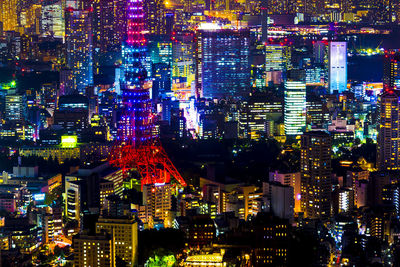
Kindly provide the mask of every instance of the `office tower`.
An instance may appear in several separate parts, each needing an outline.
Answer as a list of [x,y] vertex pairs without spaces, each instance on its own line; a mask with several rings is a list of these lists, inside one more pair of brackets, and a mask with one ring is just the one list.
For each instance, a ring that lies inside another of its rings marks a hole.
[[379,108],[378,121],[379,125],[377,141],[377,169],[383,170],[398,169],[400,166],[400,131],[399,116],[400,112],[399,110],[400,90],[386,90],[379,96],[378,103]]
[[330,93],[334,93],[336,90],[339,94],[347,90],[347,42],[339,42],[333,41],[329,43],[329,51],[328,49],[329,57],[329,89]]
[[104,231],[111,235],[113,242],[115,245],[115,256],[120,258],[126,262],[127,266],[137,266],[138,237],[138,225],[134,218],[99,218],[96,224],[96,234],[100,234]]
[[[262,32],[262,36],[261,40],[265,45],[268,39],[268,0],[260,0],[261,2],[261,16],[262,24],[261,22]],[[230,9],[228,8],[227,8],[228,10]]]
[[313,56],[315,63],[321,65],[325,63],[326,56],[327,52],[326,50],[327,46],[327,43],[323,41],[317,41],[313,43]]
[[144,1],[144,10],[146,15],[145,18],[145,25],[146,23],[145,29],[151,34],[165,34],[165,30],[164,11],[165,10],[164,1],[160,0],[147,0],[149,1]]
[[[174,36],[175,42],[172,47],[173,51],[172,53],[173,57],[173,64],[172,69],[173,67],[172,73],[173,77],[181,77],[186,79],[186,84],[190,86],[195,77],[194,72],[195,74],[195,64],[193,56],[194,54],[194,38],[193,34],[180,34]],[[201,84],[201,75],[199,78],[200,82],[198,83]]]
[[114,0],[114,17],[113,21],[114,23],[113,29],[114,27],[115,41],[117,44],[121,44],[126,40],[127,18],[127,4],[126,0]]
[[242,102],[239,113],[239,130],[242,137],[253,139],[259,139],[267,133],[267,127],[269,121],[279,121],[283,114],[283,107],[282,102],[280,99],[262,94],[259,95],[255,94]]
[[331,204],[331,195],[332,191],[331,186],[331,138],[328,133],[317,131],[313,131],[302,134],[301,141],[301,209],[307,218],[326,218],[330,216]]
[[93,3],[93,17],[94,47],[100,49],[100,52],[103,53],[113,51],[119,51],[121,47],[122,42],[125,41],[126,35],[126,1],[122,0],[94,0]]
[[80,234],[73,236],[73,242],[72,246],[74,250],[74,266],[80,266],[103,267],[111,267],[115,266],[115,248],[114,239],[109,234],[103,233],[99,233],[95,235]]
[[389,50],[385,51],[383,70],[383,84],[385,89],[396,89],[399,85],[400,87],[400,50],[396,49],[391,49],[393,50]]
[[385,206],[391,211],[391,213],[397,217],[399,216],[400,208],[400,189],[398,184],[390,184],[384,186],[382,192],[382,201]]
[[43,5],[41,11],[41,32],[46,35],[53,36],[61,38],[64,37],[65,28],[64,26],[63,17],[63,13],[61,1],[55,3],[47,5]]
[[112,49],[115,44],[114,22],[114,7],[115,1],[94,0],[93,5],[93,30],[94,34],[93,47],[100,49],[101,53],[107,52]]
[[174,11],[170,11],[172,10],[165,12],[165,33],[167,36],[171,36],[173,32],[174,28],[174,24],[175,20],[174,18],[175,16]]
[[306,86],[304,82],[296,81],[286,81],[285,85],[284,100],[285,101],[284,108],[284,119],[285,135],[298,135],[302,134],[305,129],[306,123]]
[[267,84],[271,82],[274,84],[280,84],[284,81],[286,71],[290,68],[291,51],[289,47],[278,44],[269,44],[265,46],[265,62],[266,80]]
[[151,224],[152,221],[160,220],[164,223],[164,227],[172,227],[172,213],[171,215],[172,207],[172,198],[174,191],[174,187],[170,184],[165,184],[163,185],[145,185],[143,188],[143,204],[145,207],[145,213],[144,217],[146,222]]
[[85,94],[86,87],[93,84],[93,73],[92,42],[92,11],[69,9],[66,11],[65,26],[65,38],[67,58],[66,61],[68,67],[73,71],[74,89],[78,91],[81,94]]
[[26,96],[24,95],[8,94],[10,95],[6,95],[5,100],[5,111],[6,119],[13,121],[17,121],[22,122],[20,121],[26,120],[25,119],[27,115],[27,107]]
[[288,69],[288,65],[290,60],[290,49],[289,47],[278,44],[268,44],[265,48],[266,60],[265,64],[266,64],[265,68],[267,72],[270,71],[285,71]]
[[321,129],[329,120],[329,113],[326,104],[318,95],[312,95],[314,94],[310,95],[307,95],[307,101],[306,105],[307,109],[307,125],[312,126],[310,127],[316,129],[314,128]]
[[18,17],[17,8],[18,0],[3,0],[1,1],[0,2],[0,22],[2,22],[3,26],[3,31],[17,31],[18,25]]
[[41,30],[40,26],[41,22],[41,12],[42,6],[38,4],[34,4],[26,7],[21,7],[21,11],[19,11],[19,26],[23,27],[26,33],[30,34],[39,35]]
[[197,32],[197,68],[196,72],[198,84],[197,85],[197,90],[200,90],[199,95],[208,98],[215,98],[231,96],[235,97],[246,94],[249,90],[250,84],[249,55],[249,30],[221,30],[223,29],[211,30],[204,29]]

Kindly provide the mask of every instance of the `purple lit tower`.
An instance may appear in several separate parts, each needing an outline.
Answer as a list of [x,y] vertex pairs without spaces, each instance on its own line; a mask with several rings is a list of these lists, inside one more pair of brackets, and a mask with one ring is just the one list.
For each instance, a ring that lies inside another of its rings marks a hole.
[[139,143],[152,139],[151,102],[149,91],[151,84],[147,79],[147,74],[145,69],[142,64],[146,53],[146,40],[144,34],[145,24],[143,6],[143,0],[127,0],[127,27],[126,40],[122,48],[122,52],[124,72],[122,86],[122,97],[124,109],[121,120],[119,137],[128,142],[133,142],[132,145],[139,145]]
[[149,185],[170,183],[172,176],[182,185],[185,186],[185,182],[169,159],[153,132],[154,125],[150,95],[151,81],[147,79],[147,73],[142,63],[146,54],[146,39],[144,34],[145,28],[145,13],[143,9],[143,0],[127,0],[127,27],[126,40],[122,46],[123,66],[124,74],[122,78],[122,97],[123,109],[119,125],[117,138],[110,155],[109,160],[112,165],[122,168],[125,173],[134,167],[142,176],[142,185]]

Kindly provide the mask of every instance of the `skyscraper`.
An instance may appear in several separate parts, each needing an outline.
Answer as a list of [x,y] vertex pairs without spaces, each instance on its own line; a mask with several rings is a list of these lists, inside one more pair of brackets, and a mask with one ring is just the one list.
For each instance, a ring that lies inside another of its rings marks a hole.
[[270,44],[266,46],[266,71],[285,71],[287,70],[290,59],[290,49],[289,47],[278,44]]
[[95,48],[99,48],[102,53],[107,52],[111,48],[112,48],[115,43],[114,23],[114,5],[115,1],[94,0],[93,3],[93,11],[94,17],[93,23],[94,41],[93,39],[94,44],[93,44]]
[[18,0],[4,0],[0,1],[0,20],[3,24],[3,31],[17,31],[18,24],[17,11],[17,6]]
[[237,96],[245,94],[249,91],[250,83],[249,56],[249,30],[225,30],[221,29],[213,30],[204,29],[197,32],[197,66],[196,79],[200,78],[200,84],[197,84],[201,96],[208,98],[214,98],[230,96]]
[[159,220],[163,221],[165,227],[172,227],[172,216],[171,212],[172,206],[172,196],[174,189],[171,184],[165,184],[163,185],[147,185],[143,187],[143,205],[145,205],[145,212],[142,216],[144,222],[149,223],[155,220]]
[[379,106],[379,114],[378,119],[379,125],[377,141],[377,167],[382,170],[393,169],[398,169],[400,166],[400,124],[399,120],[400,114],[400,107],[399,103],[400,99],[400,90],[387,90],[379,96],[378,104]]
[[146,29],[150,34],[165,34],[165,25],[164,12],[165,8],[164,7],[164,1],[162,0],[149,0],[144,2],[144,8],[146,16],[145,15]]
[[327,133],[319,131],[313,131],[302,134],[301,143],[301,209],[307,218],[326,218],[330,216],[331,204],[331,195],[332,191],[331,186],[331,137]]
[[92,15],[91,11],[83,10],[76,10],[69,8],[66,12],[65,39],[66,39],[67,66],[73,71],[74,87],[80,94],[85,94],[85,88],[93,83],[93,69],[92,46]]
[[325,63],[326,51],[326,42],[324,41],[315,41],[317,42],[313,43],[313,57],[316,64],[321,64],[321,65]]
[[329,51],[328,49],[329,57],[329,89],[330,93],[337,91],[340,93],[347,90],[347,42],[339,42],[333,41],[329,43]]
[[[260,0],[261,2],[261,16],[262,24],[261,22],[262,30],[262,37],[261,41],[265,44],[267,42],[268,38],[268,0]],[[229,10],[229,7],[226,9]]]
[[299,81],[286,81],[285,86],[285,91],[284,102],[285,100],[284,109],[284,119],[285,135],[298,135],[302,134],[305,129],[306,123],[306,83]]
[[385,51],[383,77],[384,88],[387,89],[396,89],[399,85],[400,87],[400,50],[396,49],[393,49]]
[[291,55],[291,50],[289,47],[278,44],[269,44],[265,46],[265,60],[266,82],[268,83],[273,82],[273,84],[280,84],[284,81],[285,74],[289,67]]
[[94,38],[93,42],[94,48],[99,48],[101,53],[113,51],[120,51],[122,42],[126,40],[126,9],[127,3],[123,0],[94,0],[92,5],[93,9],[93,28]]
[[26,97],[25,95],[13,94],[8,94],[5,98],[5,111],[6,119],[12,121],[18,121],[20,122],[24,121],[27,115]]
[[63,12],[61,2],[62,1],[47,5],[43,5],[41,11],[41,29],[42,33],[49,35],[53,35],[57,37],[63,37],[64,35],[65,28],[63,22]]

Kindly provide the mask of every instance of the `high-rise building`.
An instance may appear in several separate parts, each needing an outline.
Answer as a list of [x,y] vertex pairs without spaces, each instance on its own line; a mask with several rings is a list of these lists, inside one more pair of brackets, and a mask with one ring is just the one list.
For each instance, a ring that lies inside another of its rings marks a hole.
[[105,267],[111,267],[115,266],[115,253],[114,249],[116,245],[115,246],[114,239],[109,234],[103,233],[99,233],[95,235],[78,234],[73,237],[74,261],[74,266],[78,266]]
[[326,49],[327,43],[323,41],[315,41],[317,42],[313,43],[313,54],[314,60],[316,64],[323,64],[325,63],[326,53],[327,52]]
[[[261,16],[262,24],[261,22],[262,30],[262,36],[261,40],[264,44],[267,42],[268,38],[268,0],[261,0]],[[227,10],[229,10],[229,7],[227,7]],[[228,3],[230,2],[226,2]],[[228,5],[230,4],[226,4]]]
[[288,65],[290,61],[290,49],[289,47],[278,44],[268,44],[270,45],[266,45],[265,49],[266,59],[265,68],[267,72],[270,71],[285,71],[288,69]]
[[3,26],[3,31],[17,31],[18,23],[18,19],[17,6],[18,0],[3,0],[1,1],[0,2],[0,22],[2,22]]
[[126,35],[126,9],[127,5],[125,0],[94,0],[93,3],[93,17],[94,47],[99,48],[102,53],[106,52],[115,51],[119,51],[121,47],[122,42],[125,41]]
[[[175,43],[172,47],[173,51],[173,60],[172,73],[173,77],[185,78],[188,85],[192,85],[191,84],[195,77],[194,72],[195,74],[195,64],[193,56],[194,52],[194,38],[193,34],[180,34],[174,36]],[[201,84],[201,76],[199,76],[199,84]]]
[[289,47],[278,44],[269,44],[265,46],[265,60],[266,82],[267,84],[271,82],[274,84],[281,84],[285,77],[286,72],[290,67],[291,50]]
[[347,42],[341,42],[333,41],[329,43],[329,51],[328,49],[329,57],[329,88],[331,94],[335,91],[341,93],[347,90]]
[[38,35],[40,34],[40,28],[41,12],[42,6],[38,4],[33,4],[26,8],[22,8],[21,12],[19,14],[19,25],[25,28],[25,32],[29,34],[33,34]]
[[165,184],[163,185],[145,185],[143,188],[143,204],[145,207],[145,214],[141,216],[144,220],[144,222],[151,223],[152,221],[159,220],[163,222],[165,227],[172,227],[172,219],[171,215],[172,207],[172,196],[174,188],[171,184]]
[[58,37],[64,37],[65,29],[63,19],[63,13],[61,1],[48,5],[43,5],[41,11],[41,32],[47,35]]
[[331,196],[332,192],[331,185],[331,137],[327,133],[319,131],[313,131],[302,134],[301,143],[301,209],[307,218],[326,218],[330,216],[331,206]]
[[115,41],[114,36],[115,38],[114,29],[114,5],[115,1],[97,0],[93,2],[93,15],[94,13],[93,27],[94,37],[93,44],[95,48],[99,48],[101,52],[106,52],[110,50],[113,46]]
[[395,89],[400,86],[400,50],[396,49],[392,49],[392,50],[385,51],[384,63],[383,78],[384,88],[387,89]]
[[147,0],[149,1],[144,1],[144,8],[146,16],[145,18],[146,26],[146,30],[151,34],[165,34],[165,24],[164,13],[165,9],[164,2],[163,0]]
[[5,111],[6,119],[13,121],[22,121],[26,118],[27,114],[27,108],[26,95],[21,95],[11,94],[6,96],[5,101]]
[[220,29],[214,30],[202,29],[197,32],[197,47],[196,60],[197,65],[196,75],[198,95],[208,98],[216,98],[230,96],[239,96],[247,93],[250,87],[249,50],[249,30],[226,30]]
[[287,80],[285,84],[285,91],[284,102],[285,100],[284,109],[284,117],[285,135],[301,135],[305,129],[306,125],[306,85],[304,82],[296,81],[291,81]]
[[85,88],[93,83],[93,73],[92,42],[92,11],[82,10],[67,9],[65,21],[65,38],[67,58],[67,66],[73,71],[74,87],[80,94],[85,94]]
[[258,139],[262,137],[267,131],[269,121],[278,121],[282,117],[283,113],[283,106],[281,100],[263,95],[252,95],[241,103],[241,107],[239,113],[239,130],[241,135],[246,138],[254,139]]
[[380,95],[378,100],[379,110],[378,120],[379,124],[377,143],[377,166],[379,170],[400,169],[400,123],[399,119],[400,113],[400,107],[399,103],[400,97],[400,90],[387,90]]
[[137,266],[138,237],[138,225],[134,218],[99,218],[96,224],[96,233],[99,234],[104,231],[111,235],[115,246],[115,256],[120,258],[129,266]]
[[307,95],[307,125],[315,129],[321,129],[323,126],[328,120],[329,114],[327,111],[326,103],[324,103],[320,96],[314,95]]

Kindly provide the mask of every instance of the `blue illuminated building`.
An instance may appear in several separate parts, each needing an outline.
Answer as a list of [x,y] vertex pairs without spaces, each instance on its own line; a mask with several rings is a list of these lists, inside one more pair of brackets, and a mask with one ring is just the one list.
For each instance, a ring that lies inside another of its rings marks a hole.
[[336,91],[340,93],[347,90],[347,42],[329,42],[329,91],[332,93]]
[[249,30],[230,30],[220,29],[218,30],[200,30],[197,37],[198,39],[197,44],[199,53],[197,63],[197,74],[201,81],[201,86],[199,83],[197,89],[200,90],[200,96],[207,98],[220,98],[230,96],[238,96],[246,94],[250,87],[249,45]]

